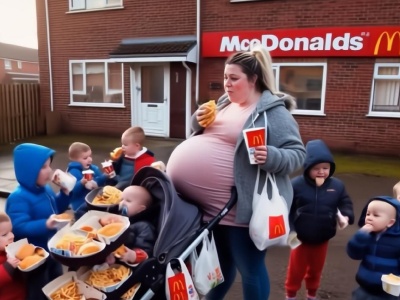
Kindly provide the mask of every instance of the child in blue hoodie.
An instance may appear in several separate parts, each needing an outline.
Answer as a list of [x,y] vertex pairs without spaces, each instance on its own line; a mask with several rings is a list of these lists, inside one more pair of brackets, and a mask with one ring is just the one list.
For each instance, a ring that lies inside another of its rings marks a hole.
[[327,253],[329,240],[336,235],[338,208],[348,224],[352,224],[354,220],[353,204],[346,191],[344,184],[339,179],[332,177],[335,171],[335,163],[332,155],[326,144],[321,140],[310,140],[306,146],[306,156],[303,175],[293,178],[292,183],[294,193],[293,202],[290,213],[290,221],[293,226],[301,245],[291,250],[285,285],[287,299],[294,300],[303,280],[305,280],[308,300],[315,299]]
[[[74,189],[72,191],[72,196],[70,202],[71,206],[75,214],[82,205],[86,206],[85,198],[88,193],[94,188],[104,185],[108,176],[102,173],[98,167],[92,163],[92,152],[90,147],[86,144],[78,142],[75,142],[70,145],[69,150],[69,157],[71,161],[68,166],[67,171],[77,179]],[[84,177],[82,172],[89,170],[93,171],[93,181],[89,182]]]
[[352,294],[352,300],[383,300],[398,299],[398,297],[385,293],[382,288],[381,275],[388,274],[400,275],[400,267],[399,263],[400,259],[400,202],[396,199],[386,196],[380,196],[372,198],[367,205],[365,220],[363,225],[350,240],[347,245],[347,252],[350,258],[361,261],[358,271],[356,275],[356,280],[359,286]]
[[[28,143],[17,145],[14,150],[14,168],[16,178],[19,184],[7,199],[5,209],[11,220],[13,227],[13,232],[16,240],[27,238],[30,243],[48,250],[47,243],[50,238],[56,233],[56,222],[52,215],[63,213],[69,207],[69,197],[66,191],[62,190],[56,195],[49,183],[51,179],[53,171],[50,166],[55,151],[46,147],[40,145]],[[47,299],[41,290],[42,287],[55,278],[62,274],[62,269],[61,264],[49,257],[45,263],[37,269],[28,273],[30,277],[28,281],[28,300]]]

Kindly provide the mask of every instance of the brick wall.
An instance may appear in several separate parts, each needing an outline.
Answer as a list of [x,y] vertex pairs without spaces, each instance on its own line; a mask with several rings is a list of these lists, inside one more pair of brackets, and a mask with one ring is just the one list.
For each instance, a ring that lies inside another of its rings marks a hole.
[[[125,63],[124,76],[125,80],[124,87],[126,109],[77,107],[69,107],[70,98],[69,93],[69,60],[78,59],[107,59],[111,51],[118,46],[123,38],[185,35],[196,35],[196,1],[158,1],[154,0],[140,1],[130,1],[124,0],[124,9],[69,13],[68,1],[49,1],[49,9],[51,13],[49,17],[53,81],[54,109],[62,113],[65,126],[64,130],[78,132],[90,132],[120,135],[131,123],[129,68]],[[44,1],[37,1],[38,27],[39,57],[40,62],[43,67],[41,71],[41,96],[43,110],[50,111],[50,105],[49,70],[47,66],[47,43]]]
[[[196,0],[168,1],[130,1],[124,0],[124,9],[116,10],[79,13],[68,13],[68,1],[49,1],[54,103],[54,108],[62,113],[65,124],[64,128],[69,131],[92,132],[119,135],[130,123],[131,116],[130,97],[129,66],[125,63],[124,88],[126,109],[73,107],[69,107],[69,77],[68,61],[72,59],[91,59],[108,58],[108,53],[114,49],[123,38],[196,34]],[[305,141],[315,138],[323,138],[328,144],[337,149],[367,153],[397,154],[400,144],[400,119],[366,117],[369,106],[372,75],[375,59],[356,58],[298,59],[273,59],[277,62],[304,61],[327,62],[328,68],[325,111],[326,116],[295,116]],[[397,0],[336,0],[326,1],[304,0],[272,0],[238,3],[231,3],[227,1],[203,0],[201,4],[201,31],[267,30],[271,29],[323,27],[400,25],[400,6]],[[44,1],[37,1],[39,49],[42,107],[47,112],[50,108],[49,76],[45,19]],[[224,90],[209,89],[209,82],[223,82],[224,59],[209,58],[200,60],[200,81],[199,100],[217,99]]]

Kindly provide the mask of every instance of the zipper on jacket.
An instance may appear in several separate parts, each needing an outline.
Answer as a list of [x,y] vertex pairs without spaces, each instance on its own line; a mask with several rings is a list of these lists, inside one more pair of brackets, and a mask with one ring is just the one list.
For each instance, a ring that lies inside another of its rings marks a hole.
[[317,208],[318,200],[318,188],[316,185],[315,194],[315,216],[316,216],[318,212]]

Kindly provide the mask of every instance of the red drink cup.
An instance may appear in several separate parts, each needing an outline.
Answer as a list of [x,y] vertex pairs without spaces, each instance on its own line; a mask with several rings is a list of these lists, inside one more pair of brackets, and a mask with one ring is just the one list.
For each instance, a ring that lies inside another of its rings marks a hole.
[[252,164],[258,164],[255,160],[254,155],[255,147],[259,146],[266,145],[266,141],[265,128],[261,127],[263,128],[255,128],[245,129],[243,130],[244,136],[244,137],[248,151],[250,162]]
[[93,179],[93,177],[94,171],[90,170],[84,170],[83,172],[82,170],[83,177],[88,181],[94,180]]
[[102,162],[102,167],[104,172],[109,175],[110,178],[112,178],[116,176],[116,174],[113,166],[112,161],[109,160],[109,161]]

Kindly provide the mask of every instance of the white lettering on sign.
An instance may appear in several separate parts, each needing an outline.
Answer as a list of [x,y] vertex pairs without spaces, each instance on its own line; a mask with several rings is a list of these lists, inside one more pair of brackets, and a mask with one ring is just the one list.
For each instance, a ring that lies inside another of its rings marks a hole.
[[260,39],[244,39],[240,40],[238,36],[231,36],[233,37],[226,36],[222,37],[220,47],[220,52],[226,52],[247,51],[256,45],[261,44],[269,51],[273,51],[277,49],[284,51],[319,51],[326,50],[328,51],[332,49],[337,51],[344,50],[348,50],[357,51],[363,49],[363,38],[360,36],[351,36],[350,33],[346,33],[342,36],[333,37],[332,33],[328,33],[323,37],[314,37],[310,38],[306,37],[297,37],[293,39],[289,37],[284,37],[280,39],[275,35],[271,34],[262,35]]

